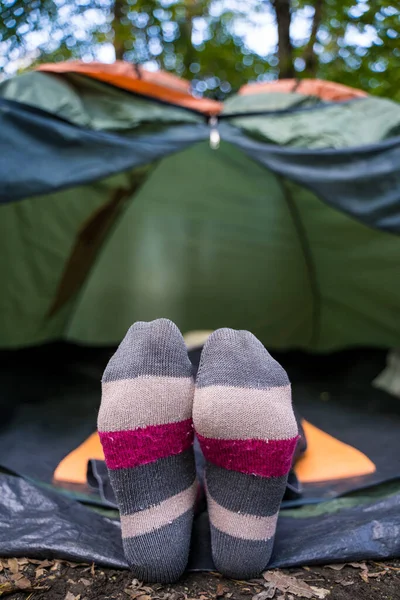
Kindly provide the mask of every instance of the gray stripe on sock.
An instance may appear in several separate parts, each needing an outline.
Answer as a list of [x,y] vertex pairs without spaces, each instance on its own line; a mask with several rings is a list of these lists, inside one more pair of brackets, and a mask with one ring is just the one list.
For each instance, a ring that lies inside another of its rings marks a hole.
[[151,582],[168,583],[176,581],[183,573],[186,567],[189,553],[193,515],[193,510],[189,510],[173,522],[148,534],[123,539],[123,544],[126,559],[135,577],[142,581]]
[[177,327],[170,321],[166,319],[160,319],[149,323],[138,322],[131,326],[116,352],[109,362],[104,373],[102,381],[107,382],[144,376],[189,377],[193,371],[182,335]]
[[118,504],[121,514],[126,515],[134,513],[141,510],[145,510],[189,488],[194,482],[196,474],[193,450],[189,449],[183,453],[160,459],[152,463],[128,469],[109,470],[109,476]]
[[224,575],[236,579],[245,579],[257,577],[263,572],[269,563],[272,552],[274,540],[273,538],[267,541],[256,541],[240,539],[221,532],[211,525],[211,535],[213,555],[213,559],[216,569]]
[[206,480],[208,489],[213,499],[223,507],[233,512],[259,516],[264,517],[271,516],[277,513],[280,507],[281,501],[286,488],[287,476],[266,478],[251,475],[225,469],[207,462],[206,471]]
[[285,386],[290,384],[287,374],[280,364],[270,355],[261,343],[250,333],[246,331],[236,331],[228,329],[220,329],[212,334],[206,343],[202,352],[196,383],[199,388],[214,385],[221,385],[262,389]]

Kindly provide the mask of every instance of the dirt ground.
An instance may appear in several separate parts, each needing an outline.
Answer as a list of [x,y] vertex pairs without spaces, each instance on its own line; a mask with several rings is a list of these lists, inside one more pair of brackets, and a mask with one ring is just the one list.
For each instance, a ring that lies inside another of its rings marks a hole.
[[296,600],[301,598],[339,600],[400,600],[400,560],[383,563],[366,562],[282,570],[267,571],[262,578],[248,582],[227,580],[215,573],[204,573],[188,574],[176,585],[143,585],[128,572],[102,568],[91,565],[78,565],[61,561],[42,561],[20,558],[16,559],[0,559],[0,597],[9,600],[209,600],[213,599],[240,600]]

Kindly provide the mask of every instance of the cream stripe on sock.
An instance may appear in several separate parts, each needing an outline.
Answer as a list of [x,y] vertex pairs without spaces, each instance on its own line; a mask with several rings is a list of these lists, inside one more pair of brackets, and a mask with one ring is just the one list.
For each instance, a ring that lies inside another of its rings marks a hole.
[[102,402],[99,415],[99,431],[115,431],[132,430],[149,426],[161,425],[186,420],[192,417],[191,403],[187,400],[194,395],[194,383],[192,377],[184,377],[180,378],[147,376],[129,379],[125,379],[102,383]]
[[169,524],[192,508],[194,504],[196,496],[198,484],[196,480],[191,487],[176,495],[171,497],[157,505],[145,510],[137,512],[131,515],[121,515],[121,520],[122,538],[128,538],[138,536],[148,533]]
[[264,541],[268,540],[274,536],[278,517],[278,512],[272,516],[264,517],[233,512],[223,507],[213,500],[208,493],[208,507],[211,524],[218,530],[231,536],[245,540]]
[[[196,401],[193,408],[193,418],[196,424],[197,432],[204,437],[219,439],[249,439],[272,440],[290,439],[297,436],[298,430],[291,404],[291,385],[266,389],[244,388],[217,385],[197,388],[196,393]],[[221,423],[225,424],[221,428]]]

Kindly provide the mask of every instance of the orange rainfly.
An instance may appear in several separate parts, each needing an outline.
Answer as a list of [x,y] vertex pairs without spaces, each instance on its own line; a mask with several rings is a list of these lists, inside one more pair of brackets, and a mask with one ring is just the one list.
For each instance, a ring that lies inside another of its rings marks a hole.
[[77,61],[41,65],[36,69],[43,72],[59,74],[75,73],[87,76],[133,93],[199,112],[207,116],[213,116],[219,114],[222,109],[222,103],[210,99],[193,97],[190,90],[190,82],[169,73],[161,71],[151,72],[127,62],[117,61],[111,64],[105,64],[97,62],[85,63]]
[[[209,117],[216,116],[222,112],[223,103],[211,99],[194,97],[191,92],[190,82],[171,73],[160,71],[151,72],[139,66],[123,61],[116,61],[110,65],[98,62],[85,63],[80,61],[70,61],[53,64],[49,63],[38,66],[36,70],[56,74],[80,74],[145,97],[192,110]],[[323,100],[331,102],[340,102],[368,96],[365,92],[338,83],[314,79],[285,79],[271,82],[253,83],[245,85],[239,90],[239,95],[246,95],[263,94],[271,92],[284,93],[297,93],[308,96],[316,96]]]
[[280,93],[296,93],[308,96],[316,96],[323,100],[330,102],[341,102],[369,96],[366,92],[340,84],[333,82],[314,79],[303,79],[299,80],[293,79],[284,79],[270,82],[249,84],[245,85],[240,89],[239,94],[244,95],[263,94],[271,92]]

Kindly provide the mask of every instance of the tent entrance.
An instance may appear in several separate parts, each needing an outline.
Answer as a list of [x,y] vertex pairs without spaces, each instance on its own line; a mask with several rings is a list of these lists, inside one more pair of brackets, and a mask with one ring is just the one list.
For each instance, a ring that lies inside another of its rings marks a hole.
[[[100,380],[102,371],[115,348],[86,348],[64,343],[1,353],[2,421],[0,432],[0,453],[3,472],[0,476],[0,553],[4,556],[13,554],[49,555],[113,566],[125,566],[117,522],[111,526],[108,518],[117,515],[104,465],[92,444],[100,398]],[[400,471],[399,437],[400,409],[398,399],[372,386],[370,381],[385,368],[386,350],[358,349],[320,356],[299,352],[273,353],[286,369],[292,381],[295,407],[308,424],[310,458],[327,450],[325,466],[321,461],[304,470],[298,462],[298,476],[304,477],[301,497],[288,496],[281,513],[273,566],[288,566],[305,563],[356,560],[360,554],[377,559],[397,555],[400,550],[398,538],[400,487],[395,481]],[[196,518],[191,563],[191,570],[212,569],[206,512]],[[42,516],[43,502],[49,509],[47,516],[60,533],[43,540],[36,539],[41,530],[32,526]],[[65,469],[59,468],[72,460],[74,474],[85,474],[86,481],[68,480]],[[376,520],[385,523],[385,537],[379,541],[369,531]],[[107,531],[111,541],[106,550],[99,542]],[[191,351],[191,358],[195,364],[200,352]],[[67,542],[71,534],[77,541],[73,547]],[[355,530],[369,533],[361,537],[353,534]],[[13,541],[10,545],[10,522],[13,528]],[[101,508],[103,516],[93,511],[93,507]],[[328,456],[332,446],[335,450],[334,456]],[[89,538],[86,533],[89,526],[92,530]],[[346,451],[337,453],[338,445]],[[312,427],[320,433],[314,437]]]

